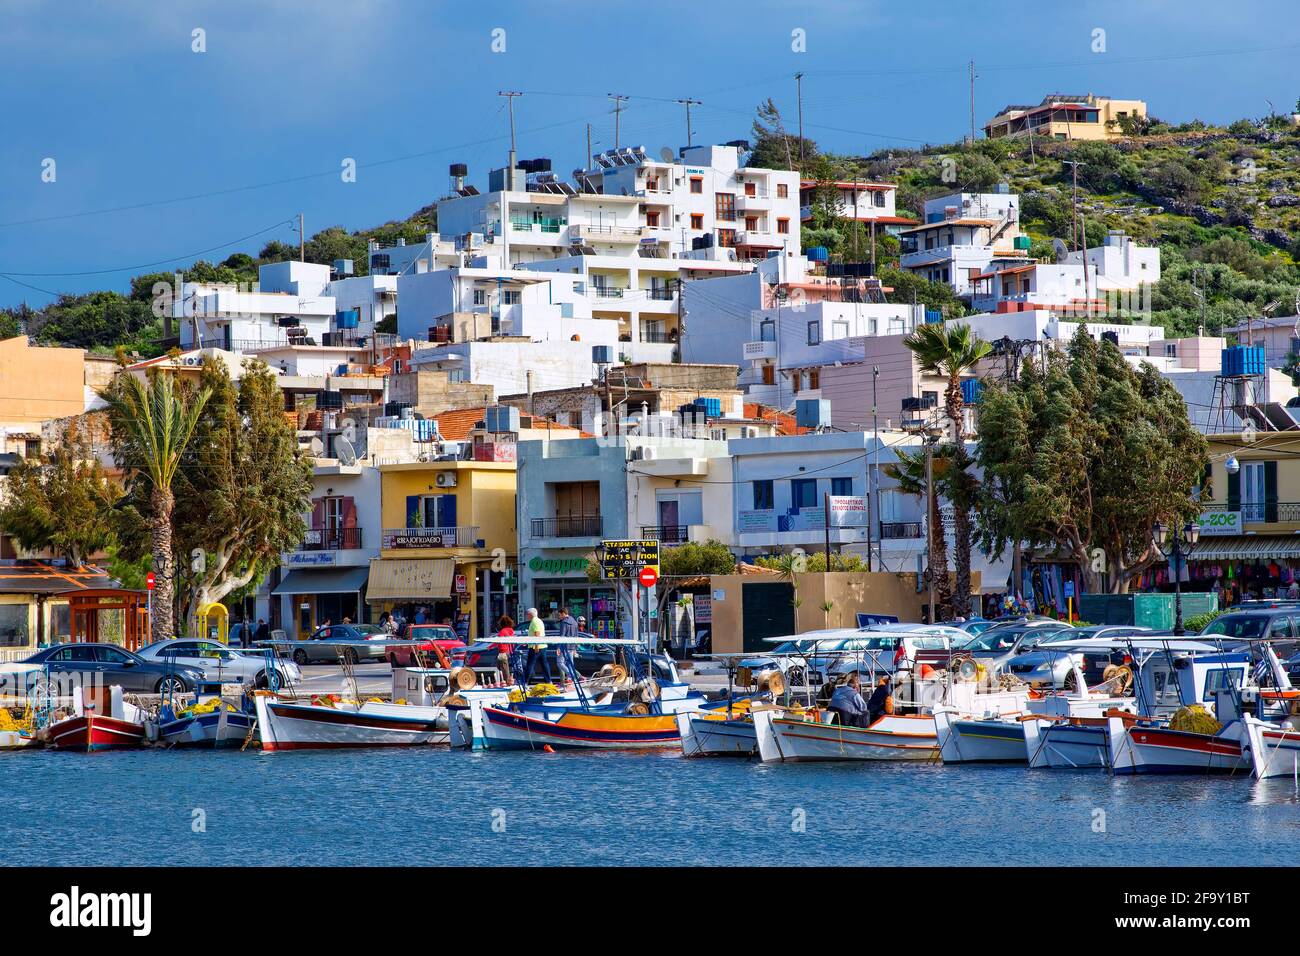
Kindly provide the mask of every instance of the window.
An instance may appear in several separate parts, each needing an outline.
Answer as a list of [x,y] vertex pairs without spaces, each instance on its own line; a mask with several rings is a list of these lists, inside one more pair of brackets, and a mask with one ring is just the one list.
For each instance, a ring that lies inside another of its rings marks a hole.
[[29,604],[13,604],[11,605],[0,605],[0,645],[21,646],[28,644]]
[[794,509],[813,508],[817,503],[817,479],[794,479],[791,483],[791,504]]
[[788,185],[784,183],[778,183],[776,189],[777,198],[788,198]]
[[756,184],[752,182],[746,182],[744,185],[744,191],[746,196],[751,197],[756,197]]
[[125,652],[117,648],[100,644],[95,647],[95,657],[98,662],[116,665],[121,665],[129,663],[131,659]]
[[753,510],[772,510],[774,506],[774,485],[772,480],[753,481]]
[[703,178],[698,176],[692,176],[690,179],[690,192],[693,194],[703,194]]
[[821,341],[821,323],[817,321],[807,323],[807,345],[819,345]]
[[797,393],[802,390],[802,373],[796,370],[792,375],[793,391]]
[[487,292],[483,289],[473,289],[473,304],[479,306],[486,305],[487,299]]
[[757,216],[745,216],[745,227],[747,231],[757,231],[758,227],[759,221]]
[[781,217],[777,219],[777,234],[789,234],[790,230],[790,220],[786,217]]
[[849,496],[853,494],[851,477],[833,477],[831,480],[831,494],[837,496]]
[[873,193],[873,202],[874,206],[883,208],[886,204],[886,197],[884,191],[877,191]]
[[456,494],[441,494],[424,496],[422,501],[423,511],[423,526],[427,528],[456,528]]
[[503,290],[502,297],[502,301],[504,305],[518,305],[521,301],[521,290]]
[[649,211],[646,215],[646,224],[650,227],[658,227],[660,224],[660,213],[657,211]]
[[735,195],[731,193],[715,193],[715,210],[716,218],[721,221],[735,221]]
[[808,374],[808,385],[809,389],[819,389],[820,385],[820,369],[811,369]]
[[734,247],[736,242],[736,233],[734,229],[719,229],[717,234],[718,236],[718,245],[721,247]]
[[831,338],[835,340],[847,338],[849,334],[849,323],[844,320],[833,320],[831,326],[832,333]]
[[702,230],[704,227],[704,218],[703,214],[690,214],[690,226],[692,230]]

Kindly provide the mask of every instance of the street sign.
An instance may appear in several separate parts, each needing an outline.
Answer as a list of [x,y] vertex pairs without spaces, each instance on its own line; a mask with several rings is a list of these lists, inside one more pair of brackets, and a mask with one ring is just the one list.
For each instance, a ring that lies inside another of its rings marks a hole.
[[155,587],[155,573],[151,571],[146,573],[146,590],[152,591]]
[[638,582],[644,588],[653,588],[658,579],[658,571],[653,567],[648,566],[641,569],[638,576]]
[[659,565],[659,541],[655,539],[641,539],[637,540],[606,540],[602,542],[601,561],[602,577],[606,579],[624,579],[636,577],[642,568]]

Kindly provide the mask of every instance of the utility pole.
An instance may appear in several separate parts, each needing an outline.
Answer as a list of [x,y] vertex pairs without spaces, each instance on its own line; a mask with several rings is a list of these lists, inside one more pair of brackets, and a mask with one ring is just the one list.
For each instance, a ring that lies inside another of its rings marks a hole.
[[300,262],[305,262],[305,242],[304,217],[301,212],[298,216],[298,223],[300,235]]
[[802,96],[802,86],[801,82],[804,74],[800,72],[795,74],[797,89],[798,119],[799,152],[800,168],[801,174],[804,161],[804,142],[803,119]]
[[929,595],[929,624],[933,625],[937,623],[935,602],[934,579],[935,570],[933,565],[934,547],[934,520],[937,510],[934,494],[933,481],[933,443],[928,434],[923,441],[926,458],[926,494],[927,560]]
[[970,133],[970,142],[972,146],[976,143],[975,109],[975,81],[976,77],[974,60],[973,59],[968,62],[969,82],[969,111]]
[[629,96],[618,94],[610,93],[606,95],[614,101],[615,105],[613,111],[615,118],[615,151],[620,147],[621,119],[621,113],[624,109],[623,102],[627,100]]
[[1090,315],[1092,310],[1089,289],[1086,243],[1086,221],[1080,222],[1078,203],[1078,167],[1088,164],[1079,161],[1065,160],[1063,164],[1072,166],[1072,229],[1074,233],[1074,239],[1075,251],[1079,251],[1084,274],[1085,313]]
[[591,132],[591,123],[586,123],[586,153],[587,159],[586,168],[591,169],[594,164],[592,149]]
[[[868,487],[868,572],[872,570],[871,544],[872,540],[873,518],[876,525],[880,524],[878,492],[878,455],[880,443],[878,434],[877,385],[880,370],[878,365],[872,365],[872,425],[873,433],[872,464]],[[880,548],[880,534],[875,534],[877,547]]]
[[515,124],[513,108],[513,101],[515,97],[523,95],[521,91],[499,91],[497,95],[507,97],[510,132],[510,139],[511,143],[507,173],[507,191],[514,191],[516,187],[515,176],[517,149]]
[[682,98],[675,101],[678,103],[685,106],[686,113],[687,135],[687,145],[689,149],[693,144],[691,118],[691,109],[692,105],[702,105],[702,101],[690,98]]

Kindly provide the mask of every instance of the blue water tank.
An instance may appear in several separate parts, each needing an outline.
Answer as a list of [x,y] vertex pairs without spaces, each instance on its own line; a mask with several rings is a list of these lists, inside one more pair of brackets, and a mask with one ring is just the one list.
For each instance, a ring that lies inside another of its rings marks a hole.
[[926,309],[925,314],[925,322],[928,324],[935,324],[943,322],[943,315],[942,310],[936,309]]
[[813,428],[818,428],[831,425],[831,402],[826,399],[797,399],[796,404],[796,423],[798,427]]
[[964,403],[968,405],[976,404],[980,399],[984,386],[982,380],[975,378],[969,378],[961,380],[961,390]]
[[1266,374],[1267,368],[1265,349],[1261,346],[1249,346],[1239,345],[1223,349],[1221,353],[1221,374],[1227,376],[1252,376]]
[[703,409],[706,416],[713,418],[717,418],[721,417],[721,402],[720,398],[712,397],[697,397],[693,403],[695,406]]
[[810,261],[817,262],[825,262],[829,260],[829,251],[828,247],[822,246],[814,246],[807,249],[807,257]]

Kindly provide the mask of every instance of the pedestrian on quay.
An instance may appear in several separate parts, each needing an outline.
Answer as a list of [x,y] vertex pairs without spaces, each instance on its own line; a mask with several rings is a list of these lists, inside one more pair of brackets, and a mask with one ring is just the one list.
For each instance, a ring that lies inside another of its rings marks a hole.
[[470,615],[464,611],[460,611],[457,615],[454,627],[457,636],[467,644],[470,630]]
[[[508,684],[515,682],[511,667],[511,654],[515,646],[509,643],[497,643],[495,647],[497,654],[496,665],[503,681]],[[498,620],[496,626],[497,637],[515,637],[514,620],[508,615],[503,614]]]
[[569,637],[576,636],[578,632],[578,622],[573,616],[570,609],[565,608],[560,621],[559,635]]
[[268,641],[270,638],[270,627],[265,619],[259,618],[254,635],[254,641]]
[[[545,678],[548,683],[553,682],[546,655],[547,645],[540,641],[536,643],[530,643],[525,668],[525,680],[531,680],[535,665],[539,657]],[[526,610],[527,626],[527,634],[529,638],[540,639],[545,637],[545,625],[535,607],[531,607]]]
[[838,716],[839,723],[844,726],[857,727],[867,726],[862,721],[868,711],[868,705],[861,695],[859,676],[855,671],[849,676],[848,681],[836,687],[831,697],[830,707]]

